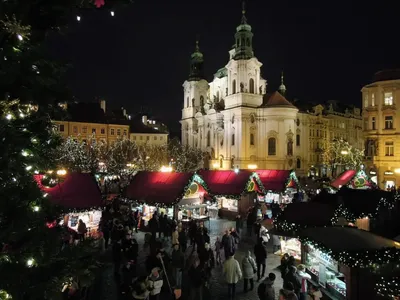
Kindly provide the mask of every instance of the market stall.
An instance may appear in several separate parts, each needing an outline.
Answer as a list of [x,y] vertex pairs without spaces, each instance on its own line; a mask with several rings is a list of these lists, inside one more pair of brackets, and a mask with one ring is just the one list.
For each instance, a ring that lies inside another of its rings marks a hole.
[[291,202],[297,193],[298,194],[301,189],[298,180],[294,171],[292,170],[256,170],[255,173],[257,175],[254,179],[259,187],[258,195],[259,194],[258,198],[259,202],[286,204]]
[[310,282],[319,287],[323,293],[328,299],[339,300],[378,299],[373,295],[376,295],[375,283],[380,276],[384,275],[388,267],[397,265],[400,252],[400,244],[392,240],[365,231],[350,227],[318,227],[301,230],[299,234],[302,247],[302,261],[311,277]]
[[185,222],[192,219],[200,222],[209,220],[207,213],[207,205],[204,206],[208,191],[202,179],[198,175],[191,173],[165,172],[147,172],[143,171],[136,174],[132,179],[125,192],[125,197],[134,201],[139,204],[134,209],[141,211],[143,226],[147,226],[148,221],[150,220],[155,212],[167,214],[170,218],[174,218]]
[[239,214],[245,215],[249,208],[253,206],[257,195],[249,187],[252,181],[251,178],[252,172],[248,170],[235,170],[237,171],[230,170],[218,171],[202,170],[197,173],[204,181],[208,187],[210,192],[216,200],[221,217],[232,218]]
[[299,261],[301,257],[301,245],[298,236],[298,232],[304,228],[315,227],[332,226],[332,221],[335,215],[335,207],[331,205],[311,202],[300,202],[288,204],[278,217],[274,221],[274,227],[269,233],[275,235],[276,244],[279,240],[280,245],[279,249],[274,253],[277,255],[282,255],[286,253],[294,257]]
[[359,171],[353,170],[347,170],[342,173],[335,179],[331,182],[331,186],[336,189],[340,189],[342,187],[347,187],[353,189],[360,189],[364,190],[379,189],[375,182],[370,179],[362,167]]
[[43,191],[48,194],[48,196],[53,203],[65,209],[66,213],[62,222],[70,228],[76,231],[77,229],[79,218],[85,223],[88,230],[88,235],[97,235],[97,231],[101,216],[101,209],[103,202],[100,190],[97,184],[96,180],[92,174],[84,173],[70,173],[55,181],[53,178],[48,181],[49,175],[34,175],[35,180]]

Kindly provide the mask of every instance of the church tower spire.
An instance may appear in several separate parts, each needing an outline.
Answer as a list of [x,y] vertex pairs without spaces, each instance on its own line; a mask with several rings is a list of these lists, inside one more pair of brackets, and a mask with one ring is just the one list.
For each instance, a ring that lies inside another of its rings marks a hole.
[[247,22],[246,11],[245,0],[242,3],[242,15],[241,24],[237,27],[235,37],[235,51],[234,60],[246,59],[245,60],[255,57],[254,56],[252,45],[252,41],[253,35],[251,26]]
[[284,83],[284,73],[282,70],[281,75],[281,85],[279,87],[279,91],[281,95],[285,96],[286,92],[286,87]]
[[203,55],[200,51],[198,38],[196,41],[195,51],[191,54],[190,67],[190,71],[188,79],[188,81],[198,81],[202,79],[204,79],[203,66],[204,60]]

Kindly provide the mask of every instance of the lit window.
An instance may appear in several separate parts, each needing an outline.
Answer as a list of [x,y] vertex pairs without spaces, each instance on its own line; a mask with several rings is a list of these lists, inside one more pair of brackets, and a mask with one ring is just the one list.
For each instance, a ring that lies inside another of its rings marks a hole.
[[74,126],[73,129],[73,133],[76,134],[78,133],[78,129],[77,126]]
[[105,128],[101,128],[101,134],[105,134]]
[[83,127],[82,129],[82,133],[87,133],[87,127]]
[[96,128],[92,128],[92,134],[96,134]]
[[64,132],[65,129],[63,124],[60,124],[59,126],[59,130],[60,132]]
[[393,116],[385,116],[385,129],[393,129]]
[[384,95],[384,105],[393,105],[393,93],[391,92],[385,92]]
[[115,129],[110,129],[110,135],[115,135]]
[[385,142],[385,156],[394,156],[394,142],[392,141],[390,142]]
[[127,134],[127,130],[124,130],[123,133],[124,136],[128,135]]
[[117,135],[121,135],[121,129],[117,129]]
[[376,130],[376,121],[375,117],[372,117],[372,130]]

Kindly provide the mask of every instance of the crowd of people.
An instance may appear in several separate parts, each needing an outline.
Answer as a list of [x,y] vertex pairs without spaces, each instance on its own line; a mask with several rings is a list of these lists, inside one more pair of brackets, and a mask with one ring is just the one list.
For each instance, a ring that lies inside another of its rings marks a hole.
[[[212,269],[221,268],[227,287],[228,299],[235,299],[238,288],[246,293],[255,289],[255,281],[258,280],[257,293],[259,300],[292,300],[296,299],[307,300],[319,300],[321,292],[315,287],[307,287],[307,275],[302,265],[296,267],[294,257],[283,256],[280,268],[284,284],[276,296],[275,285],[276,275],[272,272],[266,272],[272,266],[267,266],[267,250],[265,242],[260,233],[261,225],[254,212],[250,211],[246,217],[247,233],[243,231],[244,220],[239,215],[236,219],[235,227],[226,229],[224,233],[211,244],[210,233],[203,223],[192,220],[184,224],[156,211],[148,223],[149,232],[145,234],[144,241],[150,252],[144,263],[146,272],[139,275],[137,261],[139,250],[138,242],[135,237],[140,219],[140,212],[123,211],[114,205],[104,210],[101,218],[100,229],[104,238],[104,248],[108,248],[111,243],[115,277],[120,278],[121,290],[130,299],[139,300],[180,299],[183,291],[185,299],[196,300],[202,300],[205,289],[211,289],[212,276],[216,274]],[[236,252],[240,243],[253,244],[255,240],[254,248],[247,252],[239,262],[235,257]],[[238,287],[238,282],[243,278],[243,287]]]

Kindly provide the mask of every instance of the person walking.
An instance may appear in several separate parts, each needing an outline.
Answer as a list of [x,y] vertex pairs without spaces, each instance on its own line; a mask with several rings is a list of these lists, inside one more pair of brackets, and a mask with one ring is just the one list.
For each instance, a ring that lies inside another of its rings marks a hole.
[[257,243],[254,248],[254,253],[256,258],[257,270],[257,277],[259,282],[260,280],[260,279],[264,277],[265,273],[266,263],[267,255],[267,251],[264,245],[263,244],[263,239],[261,238],[259,238]]
[[184,259],[185,261],[184,255],[181,250],[179,244],[176,244],[173,246],[174,248],[171,254],[171,262],[172,272],[175,284],[174,287],[177,288],[181,289],[182,278],[182,274],[184,267]]
[[243,226],[243,221],[240,214],[238,214],[235,219],[236,231],[239,235]]
[[235,242],[233,237],[230,233],[229,230],[226,230],[221,242],[224,249],[225,259],[226,259],[230,256],[232,256],[235,252]]
[[187,235],[185,230],[178,226],[178,232],[179,236],[178,237],[178,241],[180,245],[182,251],[185,255],[187,248]]
[[248,251],[242,261],[242,267],[244,282],[244,292],[247,292],[248,288],[248,284],[250,281],[250,291],[254,289],[254,278],[253,280],[254,275],[257,271],[257,269],[256,264],[254,260],[251,256],[251,252],[249,251]]
[[175,226],[174,231],[172,233],[172,242],[171,240],[172,245],[179,244],[179,237],[178,228],[179,227]]
[[259,300],[275,300],[275,295],[274,282],[276,278],[276,275],[273,273],[269,273],[268,277],[258,286],[257,294],[258,293]]
[[228,257],[224,263],[223,268],[223,273],[225,277],[225,279],[228,285],[228,296],[229,300],[233,300],[235,298],[236,286],[237,282],[241,279],[242,275],[242,273],[239,262],[235,259],[233,255],[232,255]]
[[193,264],[189,270],[188,274],[190,283],[190,291],[189,295],[190,295],[189,299],[192,300],[202,300],[203,298],[203,287],[205,280],[206,276],[204,270],[200,264],[200,262],[197,258],[193,263]]

